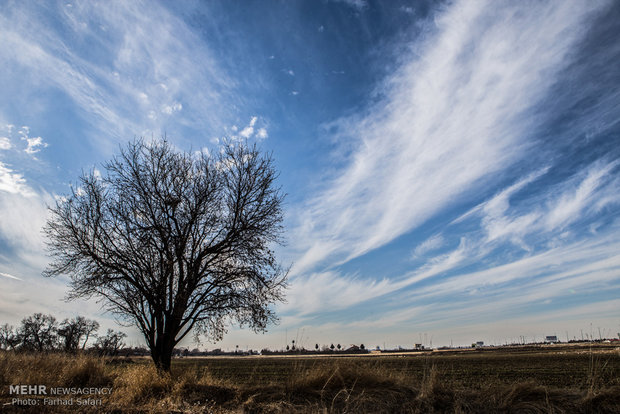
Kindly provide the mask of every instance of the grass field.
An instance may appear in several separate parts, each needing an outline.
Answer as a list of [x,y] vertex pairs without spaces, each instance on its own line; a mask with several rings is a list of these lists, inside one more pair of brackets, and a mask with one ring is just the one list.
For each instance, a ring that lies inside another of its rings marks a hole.
[[[325,413],[354,412],[415,413],[438,412],[461,413],[474,412],[575,413],[620,413],[620,350],[612,346],[579,347],[551,346],[420,353],[405,355],[358,356],[278,356],[182,358],[174,360],[172,374],[162,379],[152,367],[149,359],[102,359],[88,356],[0,354],[1,412],[214,412],[308,412]],[[16,395],[9,395],[9,386],[17,384],[44,384],[48,387],[110,387],[112,393],[91,399],[101,401],[97,406],[52,406],[42,404],[49,395],[28,396],[38,405],[22,406],[11,403]]]

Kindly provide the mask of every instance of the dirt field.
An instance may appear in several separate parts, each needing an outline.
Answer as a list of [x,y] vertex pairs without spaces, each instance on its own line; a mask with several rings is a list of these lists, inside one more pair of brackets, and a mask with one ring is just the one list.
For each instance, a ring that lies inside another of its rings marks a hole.
[[546,346],[548,347],[494,348],[475,350],[423,352],[394,354],[337,356],[267,356],[218,358],[214,357],[176,359],[174,368],[181,370],[204,367],[215,377],[247,384],[268,383],[282,383],[290,380],[300,371],[315,369],[326,369],[332,366],[347,366],[364,369],[371,368],[409,377],[413,381],[422,381],[432,366],[444,383],[457,387],[468,387],[477,388],[490,382],[505,384],[534,380],[537,384],[553,387],[585,387],[595,373],[603,386],[620,386],[620,347],[586,347]]
[[[356,412],[411,413],[525,412],[556,413],[620,413],[620,349],[613,346],[548,346],[378,355],[205,357],[174,359],[172,376],[160,377],[147,358],[102,359],[86,356],[0,354],[1,412],[123,412],[146,413],[151,412],[200,413],[260,412],[281,413],[293,412],[324,413]],[[15,405],[8,386],[16,384],[43,384],[49,387],[109,387],[112,394],[100,397],[99,406],[43,406],[45,395],[31,396],[38,403],[34,406]]]

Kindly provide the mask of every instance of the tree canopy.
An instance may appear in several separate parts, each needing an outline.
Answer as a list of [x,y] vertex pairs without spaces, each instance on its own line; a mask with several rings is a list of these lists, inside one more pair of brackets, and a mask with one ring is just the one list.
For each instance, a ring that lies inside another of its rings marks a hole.
[[217,155],[176,151],[166,140],[152,142],[133,140],[105,165],[103,175],[94,170],[82,173],[78,184],[67,197],[58,199],[45,228],[52,262],[45,271],[46,276],[68,274],[71,278],[70,298],[102,298],[108,310],[133,323],[142,331],[158,369],[169,370],[173,347],[190,332],[217,340],[221,338],[230,322],[260,331],[276,319],[270,305],[281,299],[287,275],[275,258],[271,245],[281,242],[283,193],[276,185],[277,174],[271,156],[245,144],[226,144]]

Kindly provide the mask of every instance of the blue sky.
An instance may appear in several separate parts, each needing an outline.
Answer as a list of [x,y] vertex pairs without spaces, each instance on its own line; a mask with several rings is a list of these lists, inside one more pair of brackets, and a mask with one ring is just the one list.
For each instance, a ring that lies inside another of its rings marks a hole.
[[[164,135],[181,150],[215,150],[224,137],[244,138],[273,153],[286,194],[286,246],[276,247],[283,264],[292,264],[287,302],[276,307],[282,321],[262,336],[233,327],[221,343],[202,346],[282,347],[292,339],[307,346],[328,343],[409,346],[415,342],[440,345],[542,338],[543,334],[576,337],[593,332],[611,336],[620,331],[620,168],[620,5],[612,1],[501,2],[495,1],[428,2],[345,0],[288,1],[68,2],[0,2],[0,321],[15,324],[32,312],[50,312],[61,318],[82,314],[101,320],[105,327],[117,327],[96,302],[62,302],[67,290],[67,278],[45,279],[40,274],[48,263],[40,230],[54,197],[67,193],[83,169],[98,168],[132,137]],[[140,342],[137,332],[125,328],[133,344]]]

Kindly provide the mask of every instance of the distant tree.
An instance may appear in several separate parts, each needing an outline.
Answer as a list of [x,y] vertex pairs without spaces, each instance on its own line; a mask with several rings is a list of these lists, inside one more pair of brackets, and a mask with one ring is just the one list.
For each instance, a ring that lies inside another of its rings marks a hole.
[[123,339],[127,336],[125,333],[108,329],[106,335],[99,337],[94,345],[94,349],[98,351],[100,355],[105,355],[112,356],[117,355],[119,351],[124,347]]
[[3,324],[5,325],[0,326],[0,349],[8,350],[12,350],[16,349],[21,342],[21,337],[20,333],[16,330],[14,330],[14,327],[8,324]]
[[134,324],[141,330],[151,351],[152,358],[159,371],[169,371],[173,349],[190,331],[213,339],[221,339],[229,322],[237,322],[260,332],[276,317],[269,305],[281,299],[287,273],[278,265],[270,245],[280,241],[283,193],[275,185],[277,174],[270,156],[261,155],[255,146],[250,148],[243,144],[226,145],[215,155],[180,153],[165,141],[150,143],[138,139],[123,149],[119,155],[103,166],[106,171],[103,177],[93,171],[83,174],[69,196],[58,199],[45,228],[52,262],[44,274],[49,277],[68,273],[71,277],[71,298],[102,297],[109,311]]
[[289,345],[287,343],[286,348],[286,350],[289,351],[290,349]]
[[330,345],[330,349],[333,351],[335,348],[334,344],[333,343]]
[[21,347],[26,350],[39,351],[39,352],[52,350],[57,347],[58,341],[57,330],[58,326],[55,318],[51,315],[45,315],[41,313],[36,313],[31,316],[23,319],[21,323],[20,333],[21,339]]
[[337,349],[340,350],[341,350],[341,345],[339,344],[337,344]]
[[70,320],[66,319],[63,321],[58,329],[58,336],[60,337],[64,350],[68,352],[74,352],[78,350],[83,337],[84,339],[81,349],[84,349],[88,340],[89,336],[99,328],[99,323],[96,321],[87,319],[81,316],[78,316]]
[[91,335],[96,337],[96,330],[97,332],[100,326],[98,322],[94,320],[91,320],[85,319],[84,323],[82,326],[82,331],[84,336],[84,340],[82,344],[82,350],[84,350],[89,339]]
[[365,348],[364,344],[361,344],[360,347],[361,350],[365,350]]
[[319,349],[319,344],[317,344],[319,343],[315,344],[315,350],[318,351]]
[[292,350],[295,350],[295,340],[292,340]]

